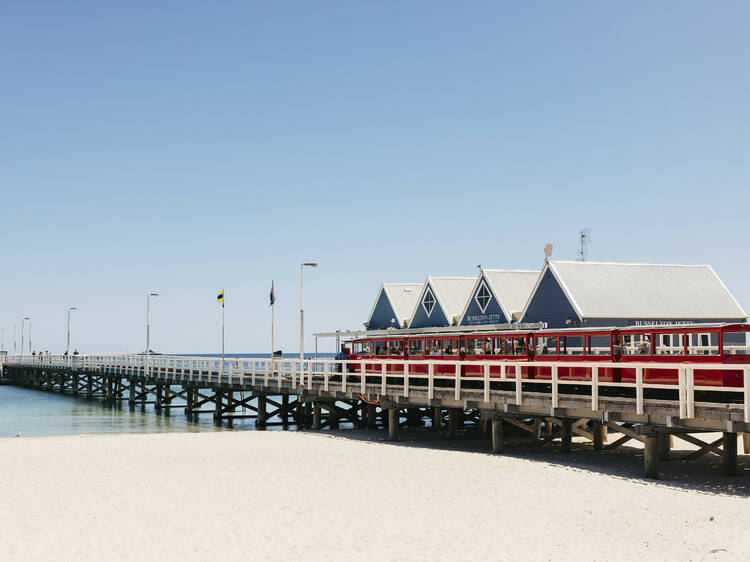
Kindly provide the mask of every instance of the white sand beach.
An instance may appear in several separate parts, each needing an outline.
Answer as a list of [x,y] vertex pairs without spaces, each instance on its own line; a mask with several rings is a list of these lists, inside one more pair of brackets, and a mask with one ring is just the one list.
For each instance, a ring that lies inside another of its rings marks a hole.
[[450,449],[416,444],[381,442],[382,433],[304,433],[267,431],[0,439],[0,560],[122,560],[293,559],[332,560],[369,559],[404,560],[731,560],[750,559],[750,501],[747,494],[747,477],[718,477],[719,487],[705,490],[666,481],[648,481],[632,474],[638,460],[619,453],[592,469],[581,455],[490,455],[479,451]]

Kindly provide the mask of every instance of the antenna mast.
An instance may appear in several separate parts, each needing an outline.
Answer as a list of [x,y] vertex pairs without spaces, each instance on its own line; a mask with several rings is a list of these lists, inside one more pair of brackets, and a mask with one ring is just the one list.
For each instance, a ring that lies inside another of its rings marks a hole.
[[591,238],[591,228],[584,228],[579,232],[580,244],[579,257],[582,262],[586,261],[589,251],[589,246]]

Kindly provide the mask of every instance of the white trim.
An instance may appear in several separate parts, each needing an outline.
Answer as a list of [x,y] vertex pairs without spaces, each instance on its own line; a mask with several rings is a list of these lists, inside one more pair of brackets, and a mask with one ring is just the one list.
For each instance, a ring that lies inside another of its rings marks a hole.
[[[369,326],[371,320],[374,313],[376,307],[384,290],[384,283],[381,283],[381,285],[376,298],[372,306],[367,322],[367,326]],[[393,308],[392,306],[391,304],[391,308]]]
[[[437,305],[437,299],[431,285],[428,285],[423,294],[420,303],[422,307],[428,318],[431,318],[431,314],[435,309]],[[425,303],[427,295],[431,296],[431,306],[428,311],[428,307]]]
[[[428,276],[425,281],[422,290],[413,310],[413,311],[409,318],[409,327],[411,328],[413,320],[414,320],[416,313],[421,305],[424,294],[427,287],[430,287],[432,293],[437,303],[438,303],[449,326],[451,326],[452,322],[444,308],[444,307],[434,287],[431,282],[432,276]],[[453,277],[447,279],[465,279],[461,277]]]
[[732,300],[743,314],[745,319],[748,318],[747,314],[731,292],[730,292],[726,286],[716,273],[711,265],[707,266],[716,279]]
[[[580,310],[577,304],[570,294],[566,286],[561,282],[559,277],[551,266],[552,266],[552,261],[546,261],[532,290],[522,311],[519,321],[523,321],[527,313],[529,307],[547,271],[550,271],[568,300],[578,317],[579,322],[583,319],[581,315]],[[569,263],[576,263],[574,262],[566,262]]]
[[583,316],[581,308],[573,297],[567,286],[562,279],[562,277],[556,270],[554,262],[549,262],[550,268],[554,277],[555,277],[567,298],[574,309],[579,318],[579,322],[583,320]]
[[[480,281],[476,291],[473,292],[473,299],[478,305],[483,315],[486,314],[486,311],[494,297],[496,301],[497,299],[490,288],[484,275],[482,273],[482,278]],[[488,294],[489,298],[483,307],[482,304],[478,299],[478,294],[481,290],[482,287],[484,287]],[[463,321],[463,313],[461,319]],[[471,295],[470,297],[470,303],[471,301]]]

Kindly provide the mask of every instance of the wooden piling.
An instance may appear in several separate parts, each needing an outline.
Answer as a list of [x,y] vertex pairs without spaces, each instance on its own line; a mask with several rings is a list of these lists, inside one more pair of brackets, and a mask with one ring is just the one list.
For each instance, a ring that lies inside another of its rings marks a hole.
[[373,429],[377,428],[377,417],[376,406],[373,404],[367,403],[367,427]]
[[542,418],[538,417],[533,418],[532,431],[532,438],[535,443],[540,442],[541,438]]
[[748,454],[750,454],[750,433],[743,433],[742,435],[743,447],[743,453],[747,455]]
[[658,436],[650,434],[645,436],[644,459],[644,464],[645,476],[648,478],[659,479],[659,445]]
[[257,407],[258,409],[256,421],[256,427],[259,429],[265,429],[267,422],[267,401],[265,395],[259,395],[257,399]]
[[733,476],[738,474],[737,453],[737,433],[731,432],[723,432],[723,439],[722,470],[723,475]]
[[452,438],[456,437],[457,432],[458,418],[458,411],[454,408],[450,408],[448,411],[448,436]]
[[503,419],[493,419],[491,422],[491,431],[492,453],[502,453],[504,448],[503,423]]
[[321,404],[318,402],[313,402],[313,416],[312,429],[317,430],[321,429]]
[[593,446],[594,450],[602,450],[604,441],[605,430],[606,426],[601,422],[597,420],[594,420],[591,427],[593,435]]
[[215,424],[220,425],[222,420],[223,395],[221,391],[217,390],[214,395],[215,407],[214,413],[213,415]]
[[565,418],[562,420],[561,433],[561,446],[560,451],[563,453],[570,453],[572,445],[572,424],[573,420],[569,418]]
[[432,425],[434,430],[439,431],[442,427],[442,407],[433,407]]
[[660,433],[657,437],[659,445],[659,456],[660,460],[665,461],[669,461],[670,457],[672,442],[672,436],[666,433]]
[[396,408],[388,408],[388,440],[392,441],[396,441],[398,440],[400,416],[399,415],[399,410]]

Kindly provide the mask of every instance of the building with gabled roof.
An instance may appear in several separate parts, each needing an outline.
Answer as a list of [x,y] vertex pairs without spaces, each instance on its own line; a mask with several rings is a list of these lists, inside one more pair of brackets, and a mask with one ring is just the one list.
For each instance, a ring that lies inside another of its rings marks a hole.
[[709,265],[689,265],[589,262],[549,260],[541,272],[524,308],[523,322],[546,322],[550,328],[577,326],[593,326],[660,325],[711,322],[743,322],[748,318],[746,313]]
[[476,281],[475,277],[434,277],[428,276],[423,286],[416,304],[411,315],[409,326],[411,328],[436,327],[457,325],[463,310]]
[[382,283],[366,323],[366,329],[405,328],[409,324],[409,320],[423,287],[423,283]]
[[483,269],[479,275],[464,307],[459,325],[466,326],[485,324],[501,324],[514,322],[519,320],[524,307],[539,276],[539,270],[513,270]]

